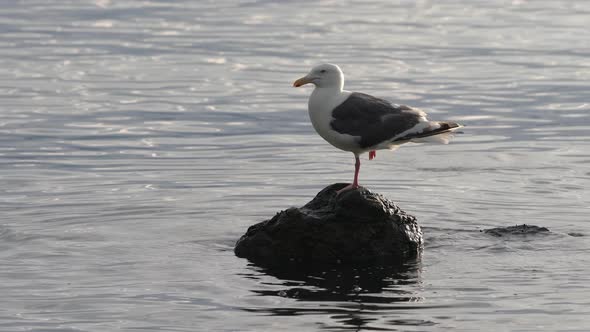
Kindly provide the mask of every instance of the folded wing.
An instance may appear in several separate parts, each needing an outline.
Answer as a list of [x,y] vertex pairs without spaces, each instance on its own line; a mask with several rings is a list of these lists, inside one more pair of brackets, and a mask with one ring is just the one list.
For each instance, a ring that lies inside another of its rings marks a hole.
[[423,111],[403,105],[394,105],[385,100],[361,93],[354,92],[345,101],[333,110],[331,125],[332,129],[342,134],[347,134],[358,137],[358,143],[364,149],[388,142],[407,141],[429,134],[434,135],[448,130],[437,131],[443,127],[437,122],[430,122],[426,119],[426,115]]

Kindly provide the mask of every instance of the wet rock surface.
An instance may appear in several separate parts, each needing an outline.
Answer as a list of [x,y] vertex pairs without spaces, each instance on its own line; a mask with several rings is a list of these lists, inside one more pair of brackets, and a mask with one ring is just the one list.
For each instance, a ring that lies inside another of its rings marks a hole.
[[328,186],[318,193],[314,199],[302,207],[298,208],[294,207],[280,212],[270,219],[251,226],[236,244],[235,254],[259,264],[272,265],[283,265],[295,263],[316,264],[353,264],[374,263],[387,264],[400,263],[419,255],[423,243],[422,232],[414,217],[404,212],[392,202],[383,196],[372,192],[362,187],[339,194],[335,192],[347,185],[343,183]]
[[484,230],[482,231],[488,234],[499,237],[505,236],[516,235],[529,235],[546,234],[550,233],[548,228],[532,225],[528,225],[524,224],[522,225],[518,225],[506,227],[501,227]]

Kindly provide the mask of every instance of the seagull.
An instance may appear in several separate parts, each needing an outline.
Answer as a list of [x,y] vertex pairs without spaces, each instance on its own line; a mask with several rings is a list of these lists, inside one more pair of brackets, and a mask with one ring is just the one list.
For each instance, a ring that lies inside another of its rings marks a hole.
[[308,101],[308,110],[312,125],[318,134],[329,143],[339,149],[353,153],[355,158],[355,170],[353,183],[341,189],[338,193],[359,187],[358,180],[360,165],[359,155],[369,151],[369,160],[376,158],[376,150],[384,149],[395,150],[402,144],[410,142],[418,143],[433,142],[447,144],[454,131],[462,127],[459,123],[444,121],[429,121],[425,112],[419,109],[404,105],[393,104],[388,101],[363,93],[343,90],[344,86],[344,76],[342,71],[337,65],[327,63],[314,66],[307,75],[293,82],[293,87],[299,87],[309,83],[316,85]]

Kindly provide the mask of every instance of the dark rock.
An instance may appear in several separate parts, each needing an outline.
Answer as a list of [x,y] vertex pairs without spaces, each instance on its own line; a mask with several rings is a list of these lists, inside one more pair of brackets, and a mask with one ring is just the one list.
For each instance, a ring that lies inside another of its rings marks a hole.
[[534,235],[542,233],[550,233],[549,229],[533,225],[528,225],[524,224],[522,225],[518,225],[506,227],[501,227],[484,230],[485,233],[499,237],[503,236],[512,235]]
[[271,219],[251,226],[236,244],[235,251],[236,255],[264,265],[284,265],[294,263],[316,264],[399,263],[418,256],[423,245],[422,232],[414,217],[407,214],[386,198],[381,195],[373,193],[363,187],[336,195],[336,191],[347,185],[340,183],[327,186],[311,201],[300,208],[290,208],[280,212]]
[[577,232],[571,232],[566,234],[570,235],[568,236],[577,237],[584,237],[585,235],[585,234]]

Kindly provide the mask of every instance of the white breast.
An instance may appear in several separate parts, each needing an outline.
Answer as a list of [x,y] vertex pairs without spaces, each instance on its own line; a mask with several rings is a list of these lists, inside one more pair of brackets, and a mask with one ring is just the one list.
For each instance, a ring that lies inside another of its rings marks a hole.
[[335,131],[331,128],[330,123],[333,119],[332,114],[333,109],[342,103],[350,96],[351,92],[347,91],[342,91],[326,88],[315,88],[310,97],[308,105],[309,115],[313,126],[317,133],[328,142],[337,148],[355,153],[359,153],[363,150],[358,145],[356,137],[346,134],[341,134]]

